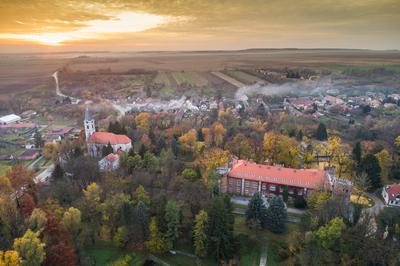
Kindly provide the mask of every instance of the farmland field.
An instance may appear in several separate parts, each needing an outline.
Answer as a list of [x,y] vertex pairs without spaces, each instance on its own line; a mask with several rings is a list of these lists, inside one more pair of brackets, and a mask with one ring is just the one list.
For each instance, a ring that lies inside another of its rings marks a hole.
[[262,81],[261,79],[257,77],[244,72],[235,70],[236,71],[226,71],[222,72],[245,84],[249,85],[258,82]]

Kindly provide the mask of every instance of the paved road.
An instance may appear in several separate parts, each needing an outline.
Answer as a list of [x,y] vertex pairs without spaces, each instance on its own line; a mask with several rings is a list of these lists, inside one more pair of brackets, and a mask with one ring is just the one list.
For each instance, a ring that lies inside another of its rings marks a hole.
[[[376,195],[371,193],[367,193],[367,196],[371,198],[374,202],[374,207],[363,209],[367,212],[372,215],[378,215],[379,213],[385,206],[384,202],[377,196]],[[380,189],[379,191],[381,191]]]
[[54,169],[54,164],[49,165],[44,171],[35,177],[34,180],[35,183],[44,182],[44,183],[48,181],[48,179],[51,175]]
[[260,263],[258,264],[261,266],[266,266],[268,265],[268,261],[267,257],[268,253],[268,246],[267,239],[265,239],[261,241],[262,246],[261,247]]
[[39,157],[35,160],[28,166],[28,170],[33,170],[36,163],[44,157],[42,156]]

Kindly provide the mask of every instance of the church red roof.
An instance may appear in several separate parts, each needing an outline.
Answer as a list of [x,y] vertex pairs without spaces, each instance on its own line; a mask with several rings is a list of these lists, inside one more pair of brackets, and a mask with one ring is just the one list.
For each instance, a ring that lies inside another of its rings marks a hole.
[[317,169],[296,169],[281,167],[258,164],[252,162],[241,160],[236,161],[228,174],[229,177],[242,178],[250,180],[266,182],[276,184],[300,187],[312,189],[317,189],[323,186],[326,181],[326,175],[325,171]]
[[131,143],[131,139],[125,135],[118,135],[113,133],[107,132],[94,132],[90,137],[88,141],[90,143],[102,144],[106,144],[110,143],[112,145],[122,144],[126,144]]

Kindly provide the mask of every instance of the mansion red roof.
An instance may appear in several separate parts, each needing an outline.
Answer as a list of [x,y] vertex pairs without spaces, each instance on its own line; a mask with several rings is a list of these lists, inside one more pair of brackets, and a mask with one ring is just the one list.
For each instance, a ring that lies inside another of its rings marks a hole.
[[131,143],[131,139],[125,135],[118,135],[113,133],[107,132],[94,132],[90,137],[88,141],[89,143],[102,144],[106,144],[110,143],[111,145],[126,144]]
[[398,184],[394,184],[386,186],[386,188],[385,188],[389,198],[389,200],[396,200],[396,198],[400,197],[400,183]]
[[322,187],[326,180],[326,175],[325,171],[317,169],[295,169],[275,166],[263,165],[243,160],[239,160],[234,163],[228,174],[229,177],[239,178],[243,178],[248,180],[259,181],[282,185],[293,186],[311,189],[317,189]]

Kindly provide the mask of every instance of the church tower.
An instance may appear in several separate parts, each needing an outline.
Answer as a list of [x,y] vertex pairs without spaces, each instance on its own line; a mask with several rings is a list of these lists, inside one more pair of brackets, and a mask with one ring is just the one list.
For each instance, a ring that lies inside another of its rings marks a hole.
[[95,127],[95,122],[91,115],[91,113],[88,107],[87,106],[85,113],[84,124],[86,140],[87,142],[89,138],[96,130]]

